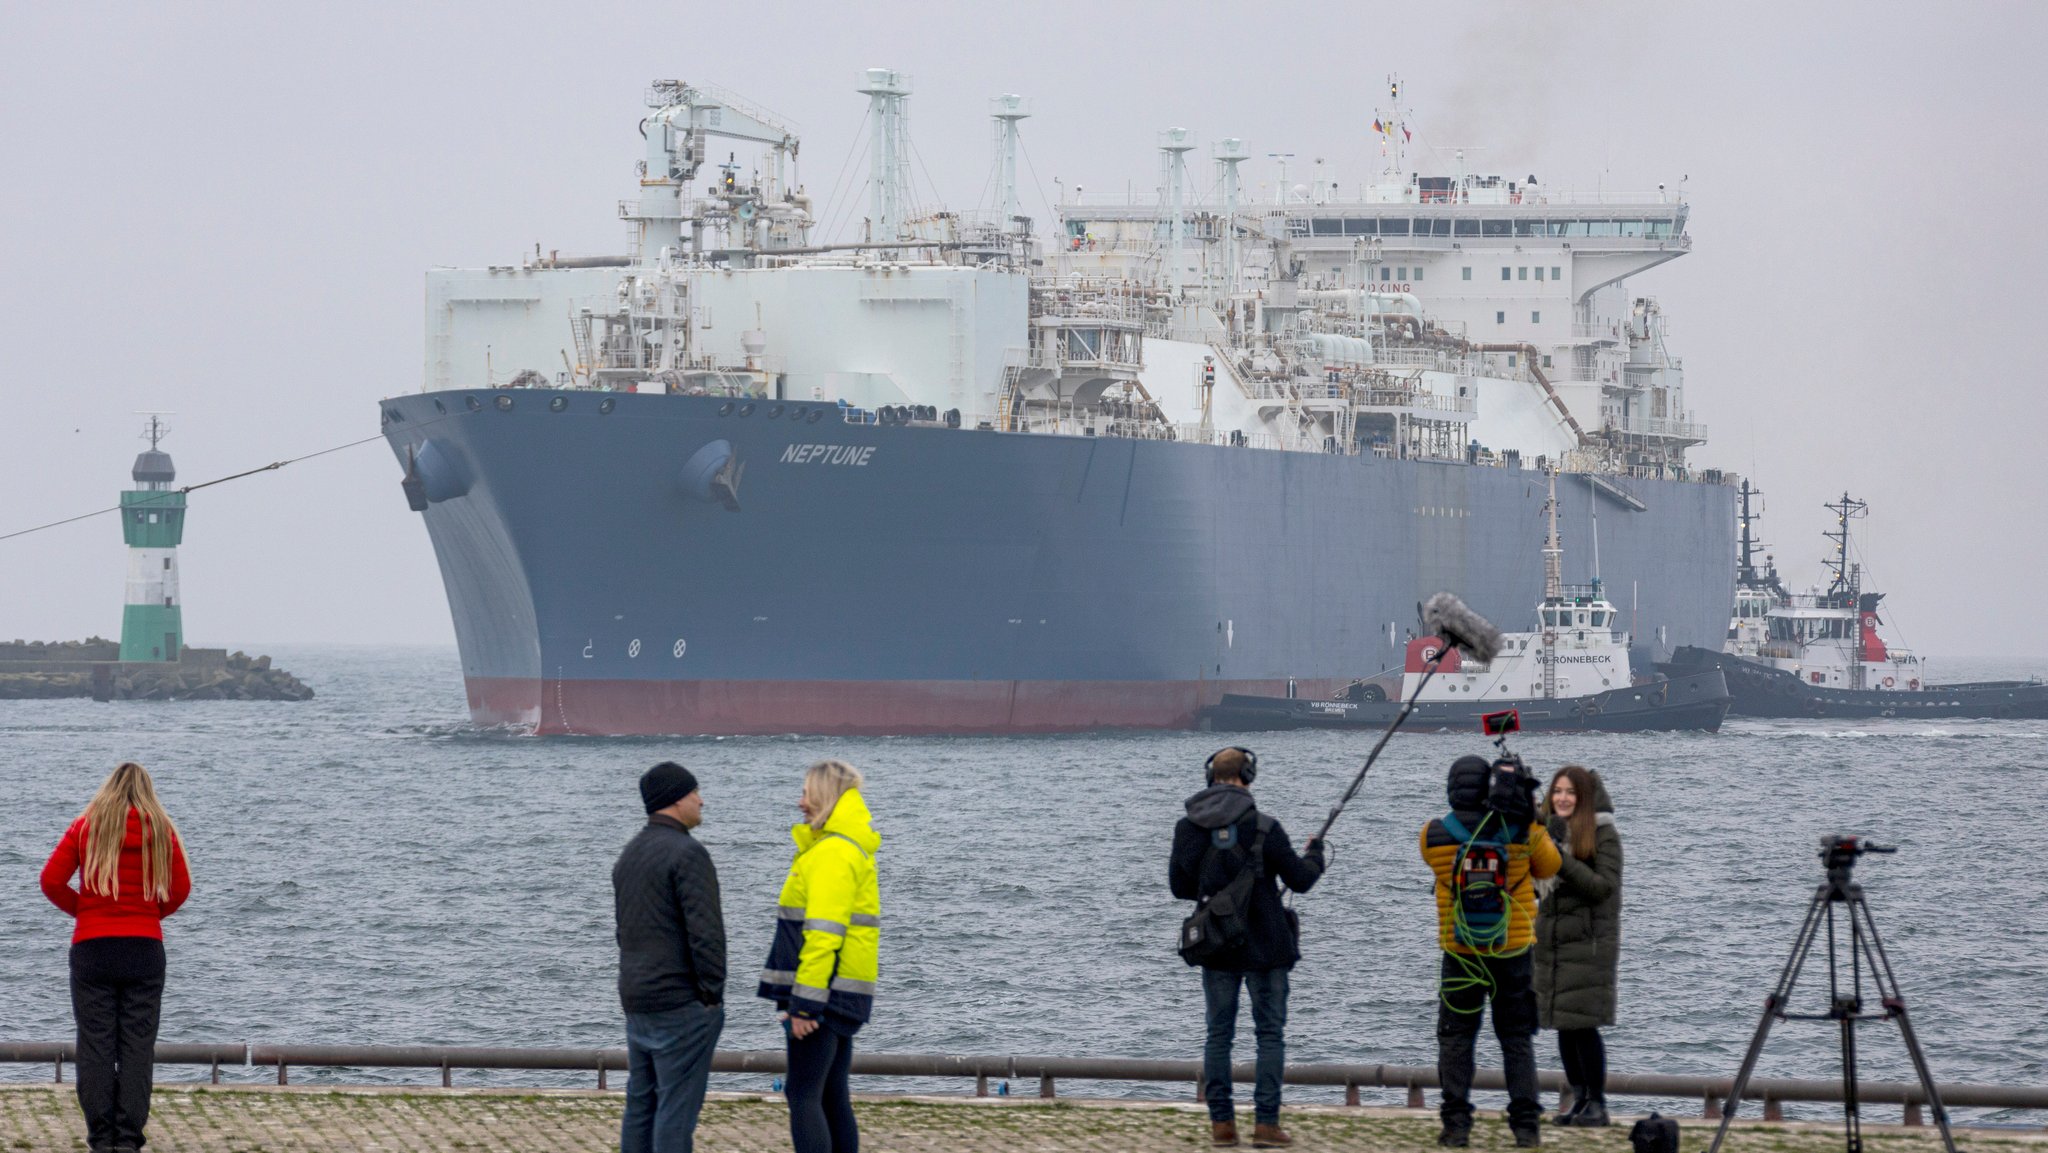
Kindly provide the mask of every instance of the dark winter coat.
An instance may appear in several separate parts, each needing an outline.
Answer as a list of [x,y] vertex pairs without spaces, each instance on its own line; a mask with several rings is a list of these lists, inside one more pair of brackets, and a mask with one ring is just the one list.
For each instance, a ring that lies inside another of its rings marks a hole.
[[1539,905],[1534,953],[1534,987],[1542,1027],[1563,1030],[1613,1025],[1616,1016],[1618,959],[1621,930],[1623,850],[1607,789],[1595,774],[1593,802],[1597,818],[1595,856],[1590,862],[1577,859],[1570,850],[1568,829],[1563,818],[1550,818],[1549,831],[1559,847],[1563,866]]
[[[1260,818],[1249,790],[1233,785],[1211,785],[1186,801],[1187,815],[1177,822],[1169,868],[1169,886],[1174,897],[1191,901],[1210,896],[1228,884],[1238,873],[1257,834]],[[1261,878],[1254,886],[1247,910],[1248,934],[1245,942],[1210,959],[1203,968],[1231,971],[1290,970],[1299,958],[1297,941],[1277,886],[1282,883],[1295,892],[1307,892],[1324,872],[1325,862],[1320,842],[1310,846],[1306,854],[1297,855],[1279,821],[1268,818]],[[1210,851],[1215,831],[1234,824],[1237,849]]]
[[654,816],[620,854],[612,873],[615,898],[616,938],[619,949],[619,993],[625,1013],[659,1012],[693,1003],[721,1004],[726,975],[726,943],[717,875],[707,850],[678,822],[666,816]]

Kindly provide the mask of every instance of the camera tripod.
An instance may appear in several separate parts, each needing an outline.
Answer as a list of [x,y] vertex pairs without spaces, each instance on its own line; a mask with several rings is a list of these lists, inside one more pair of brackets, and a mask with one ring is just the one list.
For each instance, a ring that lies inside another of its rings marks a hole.
[[[1824,835],[1820,854],[1828,877],[1817,889],[1788,961],[1766,1002],[1764,1012],[1722,1108],[1722,1119],[1708,1153],[1719,1153],[1774,1020],[1830,1020],[1840,1023],[1844,1114],[1847,1153],[1863,1153],[1858,1100],[1856,1024],[1865,1019],[1895,1020],[1947,1152],[1956,1151],[1948,1119],[1860,886],[1851,879],[1856,858],[1867,852],[1890,853],[1896,849],[1853,837]],[[1825,1013],[1786,1012],[1794,986],[1822,929],[1826,928],[1829,1002]],[[1848,980],[1842,983],[1837,956],[1837,904],[1843,907],[1847,922]],[[1883,1012],[1864,1012],[1863,985],[1866,968]]]

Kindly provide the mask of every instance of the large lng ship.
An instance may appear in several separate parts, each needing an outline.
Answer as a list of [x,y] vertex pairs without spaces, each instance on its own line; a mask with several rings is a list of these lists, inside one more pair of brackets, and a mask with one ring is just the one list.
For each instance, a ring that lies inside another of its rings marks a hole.
[[1635,662],[1645,669],[1680,645],[1718,646],[1734,589],[1734,489],[1684,459],[1701,442],[1655,300],[1630,293],[1628,279],[1687,252],[1687,206],[1679,194],[1585,194],[1490,174],[1409,172],[1410,128],[1397,83],[1375,121],[1380,173],[1344,186],[1318,163],[1307,181],[1248,190],[1244,141],[1198,142],[1182,128],[1160,134],[1157,192],[1109,197],[1065,188],[1043,233],[1021,210],[1016,173],[1025,100],[995,99],[992,203],[976,212],[940,211],[912,195],[908,77],[878,68],[862,76],[871,146],[861,194],[822,207],[790,179],[800,139],[783,119],[725,91],[667,80],[650,89],[637,196],[618,204],[630,241],[623,256],[566,257],[539,249],[506,266],[428,273],[425,390],[382,402],[384,429],[441,563],[474,719],[554,734],[1017,732],[1188,725],[1225,694],[1324,696],[1402,662],[1419,598],[1442,588],[1511,623],[1541,597],[1548,473],[1584,580],[1598,569]]

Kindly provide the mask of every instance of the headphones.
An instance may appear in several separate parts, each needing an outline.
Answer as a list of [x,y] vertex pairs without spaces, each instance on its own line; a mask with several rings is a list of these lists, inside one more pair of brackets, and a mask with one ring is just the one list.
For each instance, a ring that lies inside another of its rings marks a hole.
[[1258,757],[1252,750],[1239,746],[1230,746],[1211,754],[1205,763],[1205,773],[1209,783],[1214,784],[1216,780],[1216,759],[1224,752],[1235,751],[1243,756],[1244,762],[1236,776],[1247,786],[1253,783],[1257,772]]

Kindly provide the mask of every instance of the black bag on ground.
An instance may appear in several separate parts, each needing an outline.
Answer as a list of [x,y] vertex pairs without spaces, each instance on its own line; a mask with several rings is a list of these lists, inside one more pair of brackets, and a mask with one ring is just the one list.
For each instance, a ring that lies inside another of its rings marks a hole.
[[1630,1140],[1635,1153],[1679,1153],[1680,1128],[1676,1120],[1662,1117],[1659,1113],[1653,1111],[1650,1115],[1635,1122],[1630,1132]]
[[[1263,878],[1263,849],[1270,820],[1261,814],[1256,821],[1257,831],[1238,873],[1219,890],[1199,902],[1195,912],[1184,920],[1178,947],[1181,956],[1189,966],[1198,966],[1245,940],[1249,934],[1249,907],[1254,888]],[[1216,831],[1212,836],[1211,852],[1226,850],[1228,838],[1234,837],[1236,826],[1232,825]]]

